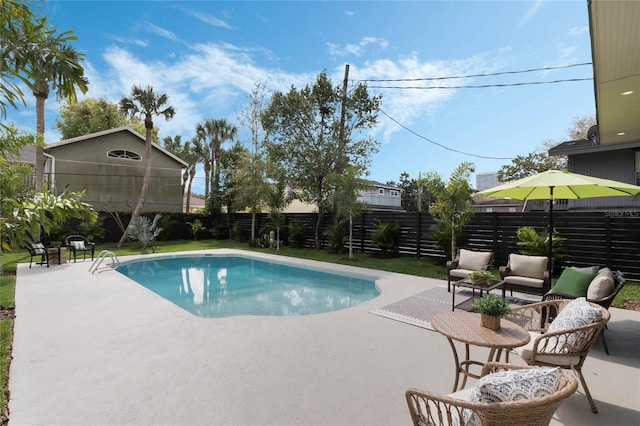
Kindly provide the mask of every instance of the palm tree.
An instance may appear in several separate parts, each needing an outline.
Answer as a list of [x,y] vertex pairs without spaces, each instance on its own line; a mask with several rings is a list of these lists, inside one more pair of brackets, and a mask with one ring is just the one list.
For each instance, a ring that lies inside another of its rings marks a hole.
[[[211,175],[210,180],[212,184],[210,196],[210,210],[213,215],[219,214],[221,210],[220,191],[220,164],[219,160],[223,143],[228,140],[232,140],[237,135],[237,128],[229,123],[224,119],[208,119],[202,124],[197,124],[196,131],[198,138],[209,145],[211,157]],[[205,174],[206,172],[206,162],[205,164]]]
[[[130,98],[124,97],[120,101],[120,109],[126,114],[132,117],[139,115],[144,118],[145,132],[144,171],[144,175],[139,200],[131,216],[130,223],[133,223],[136,218],[140,215],[151,176],[151,164],[152,146],[153,116],[164,116],[167,120],[172,118],[175,114],[174,108],[166,105],[169,97],[165,94],[157,95],[151,86],[144,88],[137,86],[133,86]],[[127,226],[118,244],[118,248],[122,246],[128,237],[128,228]]]
[[205,176],[205,199],[209,199],[210,185],[211,163],[211,150],[209,144],[202,138],[205,136],[197,135],[190,141],[193,147],[194,154],[195,154],[197,163],[202,163],[203,165]]
[[43,151],[45,124],[44,107],[51,91],[55,92],[58,99],[66,99],[69,104],[77,102],[76,87],[84,94],[88,89],[88,80],[84,74],[84,70],[81,64],[85,55],[77,51],[67,43],[77,39],[70,30],[55,36],[56,29],[46,24],[46,18],[35,22],[29,21],[24,24],[29,28],[30,40],[26,40],[21,47],[21,63],[24,75],[20,77],[31,90],[36,99],[36,133],[38,145],[36,152],[36,190],[42,190],[44,158]]

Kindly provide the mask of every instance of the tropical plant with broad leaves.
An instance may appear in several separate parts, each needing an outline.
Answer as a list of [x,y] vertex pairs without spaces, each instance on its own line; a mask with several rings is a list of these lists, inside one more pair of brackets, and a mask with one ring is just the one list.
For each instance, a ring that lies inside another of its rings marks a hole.
[[142,243],[142,249],[145,250],[153,243],[162,230],[158,225],[158,223],[163,216],[157,213],[152,221],[150,218],[143,216],[139,216],[133,220],[131,222],[129,226],[129,238]]

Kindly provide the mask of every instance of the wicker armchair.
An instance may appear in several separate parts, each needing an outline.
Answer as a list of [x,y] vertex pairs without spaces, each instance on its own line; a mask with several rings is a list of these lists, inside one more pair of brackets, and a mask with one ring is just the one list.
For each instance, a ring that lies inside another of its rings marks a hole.
[[526,345],[514,350],[528,365],[545,366],[558,366],[564,369],[572,369],[578,377],[584,390],[592,412],[597,413],[597,409],[582,373],[582,367],[596,339],[610,318],[609,310],[594,303],[589,303],[592,307],[600,309],[602,316],[601,320],[590,324],[554,332],[547,332],[547,328],[552,321],[571,300],[565,299],[561,300],[550,300],[514,308],[511,314],[507,315],[506,319],[510,320],[528,330],[531,335],[531,341]]
[[[569,374],[563,372],[556,392],[539,398],[497,403],[473,402],[462,398],[470,396],[469,390],[463,390],[446,396],[413,388],[408,389],[405,394],[408,406],[414,426],[437,425],[450,425],[461,424],[465,410],[472,410],[478,417],[482,425],[549,425],[553,415],[566,398],[573,394],[577,388],[577,380]],[[483,376],[497,371],[519,369],[532,367],[490,362],[483,367],[481,374]]]
[[[614,288],[612,293],[605,297],[597,299],[586,299],[590,302],[595,303],[607,309],[609,309],[613,301],[620,291],[624,286],[626,282],[623,273],[617,270],[613,275],[614,279]],[[573,299],[575,296],[562,293],[553,293],[549,292],[543,296],[543,301],[565,299]],[[605,329],[607,329],[606,323],[605,326],[601,333],[601,338],[607,355],[610,354],[605,337]]]

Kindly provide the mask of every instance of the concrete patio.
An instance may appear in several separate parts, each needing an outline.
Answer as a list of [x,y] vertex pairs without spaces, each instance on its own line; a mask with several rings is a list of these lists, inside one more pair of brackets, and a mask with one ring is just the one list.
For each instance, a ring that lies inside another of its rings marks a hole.
[[[294,263],[377,276],[381,295],[368,303],[334,313],[293,317],[240,317],[209,319],[196,317],[114,271],[89,274],[90,261],[47,267],[19,265],[17,273],[15,330],[10,378],[10,425],[353,425],[407,425],[411,422],[404,398],[405,389],[412,386],[447,394],[453,385],[454,365],[448,341],[436,332],[373,315],[369,311],[436,286],[447,285],[444,281],[344,266],[290,259]],[[597,342],[583,370],[600,413],[592,415],[581,387],[558,409],[551,424],[578,425],[631,425],[640,423],[640,312],[611,308],[612,318],[606,333],[611,355],[607,356],[601,342]],[[474,358],[485,358],[487,353],[475,347]],[[511,362],[524,363],[512,354]],[[262,258],[272,258],[265,254],[250,254]],[[214,252],[233,253],[233,249]]]

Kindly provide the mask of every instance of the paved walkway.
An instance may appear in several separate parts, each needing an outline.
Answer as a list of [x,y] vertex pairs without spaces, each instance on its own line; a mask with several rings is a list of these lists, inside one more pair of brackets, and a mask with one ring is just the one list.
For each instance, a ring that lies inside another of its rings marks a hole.
[[[10,376],[10,425],[19,425],[357,425],[394,425],[411,424],[403,393],[410,385],[448,394],[453,382],[453,361],[447,340],[438,333],[370,314],[369,311],[433,287],[447,285],[443,281],[335,265],[328,268],[377,275],[382,295],[366,304],[332,313],[299,317],[239,317],[216,319],[197,318],[114,271],[90,275],[88,261],[49,267],[19,265],[17,278],[15,335]],[[592,414],[581,388],[560,407],[551,424],[584,425],[637,425],[640,418],[640,356],[637,349],[640,341],[640,313],[612,308],[612,320],[606,333],[612,355],[608,356],[598,341],[583,369],[600,414]],[[317,262],[291,260],[299,264]]]

